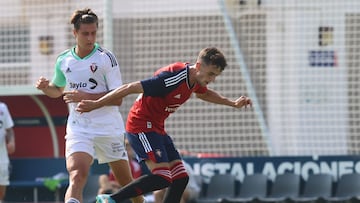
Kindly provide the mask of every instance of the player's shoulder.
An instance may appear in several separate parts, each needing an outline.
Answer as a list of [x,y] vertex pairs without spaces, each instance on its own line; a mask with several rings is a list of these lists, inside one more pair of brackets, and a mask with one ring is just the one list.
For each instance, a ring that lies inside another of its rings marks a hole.
[[170,64],[168,68],[174,72],[185,69],[187,65],[187,63],[179,62],[175,62],[177,63]]
[[57,57],[58,59],[63,57],[67,55],[71,52],[71,49],[67,49],[65,50],[59,54],[58,55]]
[[175,63],[169,64],[169,65],[159,69],[160,70],[156,71],[155,75],[159,74],[163,72],[170,72],[175,73],[173,72],[178,72],[185,69],[187,67],[187,63],[177,62]]
[[58,53],[58,57],[68,54],[70,51],[71,53],[71,48],[67,49],[63,51],[59,54]]
[[3,102],[0,101],[0,108],[3,109],[7,108],[7,105]]
[[66,49],[68,50],[65,50],[59,54],[58,55],[56,61],[56,63],[59,63],[65,59],[63,58],[66,58],[69,54],[70,52],[71,54],[71,49]]
[[112,67],[117,66],[118,64],[118,63],[114,54],[109,50],[98,45],[96,45],[96,49],[99,55],[104,61],[104,62],[109,63],[110,63]]

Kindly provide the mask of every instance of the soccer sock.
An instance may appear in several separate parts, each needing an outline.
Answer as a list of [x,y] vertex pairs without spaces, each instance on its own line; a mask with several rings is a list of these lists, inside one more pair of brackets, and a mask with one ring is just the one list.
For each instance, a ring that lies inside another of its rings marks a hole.
[[171,168],[171,172],[173,180],[172,184],[169,187],[166,192],[163,202],[166,203],[180,202],[183,193],[186,187],[189,180],[189,177],[184,166],[180,161],[179,163],[175,165]]
[[157,168],[152,171],[152,174],[146,175],[139,178],[135,180],[129,184],[120,189],[117,193],[111,195],[110,197],[116,201],[116,202],[120,202],[124,200],[144,194],[150,192],[168,187],[171,183],[171,176],[170,172],[168,168]]

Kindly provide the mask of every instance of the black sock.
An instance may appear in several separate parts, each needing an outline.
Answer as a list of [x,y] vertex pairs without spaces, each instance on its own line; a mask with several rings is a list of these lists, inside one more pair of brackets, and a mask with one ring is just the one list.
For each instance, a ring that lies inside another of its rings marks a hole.
[[120,189],[117,193],[111,195],[111,199],[112,197],[116,202],[120,202],[124,200],[144,194],[150,192],[168,187],[171,183],[169,180],[159,175],[150,174],[141,177],[135,180],[129,184]]
[[189,180],[189,177],[188,176],[175,180],[173,180],[173,182],[168,188],[165,195],[163,202],[165,203],[169,203],[180,202],[182,195],[186,187]]

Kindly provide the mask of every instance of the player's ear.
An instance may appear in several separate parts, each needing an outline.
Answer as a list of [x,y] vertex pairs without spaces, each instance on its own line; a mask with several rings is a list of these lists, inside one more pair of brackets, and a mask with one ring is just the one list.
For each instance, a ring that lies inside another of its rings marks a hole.
[[198,72],[200,69],[201,63],[200,62],[196,62],[195,67]]
[[73,35],[76,39],[77,30],[76,32],[76,29],[73,29]]

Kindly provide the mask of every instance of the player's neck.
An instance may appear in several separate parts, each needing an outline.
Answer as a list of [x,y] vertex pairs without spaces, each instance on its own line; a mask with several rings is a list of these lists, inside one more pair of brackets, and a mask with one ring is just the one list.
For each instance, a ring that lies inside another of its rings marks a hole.
[[190,66],[189,69],[189,84],[192,88],[193,87],[196,81],[195,77],[197,70],[196,72],[196,68],[193,64],[193,66]]
[[75,52],[78,57],[83,58],[90,54],[92,51],[93,50],[83,49],[82,49],[77,46],[75,48]]

